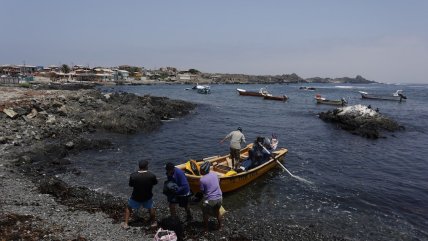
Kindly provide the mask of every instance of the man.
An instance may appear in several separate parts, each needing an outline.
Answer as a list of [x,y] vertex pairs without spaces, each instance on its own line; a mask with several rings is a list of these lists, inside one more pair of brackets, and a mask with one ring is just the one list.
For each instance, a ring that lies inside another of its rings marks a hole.
[[148,164],[149,164],[147,160],[141,160],[139,163],[139,171],[135,172],[130,175],[129,182],[129,186],[133,188],[132,194],[128,201],[128,204],[125,210],[125,220],[122,226],[125,230],[129,228],[128,224],[130,215],[131,215],[133,209],[138,210],[141,206],[148,210],[150,216],[151,226],[156,228],[157,224],[155,217],[155,211],[153,207],[153,195],[152,190],[154,185],[158,183],[156,176],[152,173],[148,171]]
[[241,143],[245,143],[245,137],[243,133],[242,132],[242,128],[238,126],[237,130],[230,132],[224,139],[220,141],[221,145],[225,140],[230,139],[230,155],[232,160],[232,164],[233,168],[237,168],[239,166],[240,162],[240,155]]
[[189,200],[191,196],[190,187],[184,172],[180,169],[175,167],[173,163],[168,162],[165,167],[168,181],[173,181],[176,185],[175,192],[174,190],[175,195],[168,197],[169,207],[171,216],[176,216],[176,209],[177,203],[181,207],[185,209],[186,213],[186,220],[191,222],[192,218],[191,212],[189,206]]
[[221,229],[222,225],[222,216],[220,210],[222,203],[222,192],[220,188],[219,180],[218,176],[214,173],[210,171],[210,163],[207,161],[202,164],[200,169],[202,176],[200,180],[200,189],[204,197],[202,205],[203,218],[206,232],[208,231],[208,221],[209,215],[216,217],[218,222],[218,229]]

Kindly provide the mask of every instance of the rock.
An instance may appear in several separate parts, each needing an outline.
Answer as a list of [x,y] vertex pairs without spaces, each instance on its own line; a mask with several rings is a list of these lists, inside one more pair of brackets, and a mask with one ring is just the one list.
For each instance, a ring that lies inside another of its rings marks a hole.
[[19,116],[27,115],[29,112],[30,114],[31,108],[29,108],[26,106],[17,106],[19,107],[14,107],[14,110],[18,115]]
[[68,111],[66,107],[64,106],[66,105],[62,105],[59,109],[58,107],[57,113],[62,116],[67,116]]
[[50,124],[55,122],[56,120],[56,119],[54,115],[50,115],[49,113],[47,120],[46,119],[46,123]]
[[64,145],[69,149],[70,149],[74,147],[74,143],[71,141],[68,142]]
[[28,114],[27,117],[27,118],[31,119],[35,117],[36,115],[37,117],[38,111],[34,108],[30,111],[32,112]]
[[106,93],[108,94],[104,94],[104,96],[107,100],[111,98],[112,93]]
[[349,131],[354,134],[369,138],[375,139],[380,137],[381,130],[391,131],[395,131],[404,129],[404,127],[400,125],[396,122],[385,116],[365,106],[361,105],[354,105],[356,106],[351,106],[339,108],[325,112],[319,113],[319,118],[325,121],[336,123],[339,128]]
[[15,119],[18,115],[18,113],[17,113],[12,109],[7,108],[2,111],[9,117],[13,119]]
[[58,108],[64,105],[58,101],[53,101],[52,106],[56,108]]

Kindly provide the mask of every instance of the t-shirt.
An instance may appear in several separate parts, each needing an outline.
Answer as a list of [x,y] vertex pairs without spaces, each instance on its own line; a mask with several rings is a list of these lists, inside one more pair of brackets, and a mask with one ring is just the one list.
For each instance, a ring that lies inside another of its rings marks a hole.
[[221,198],[222,198],[222,192],[220,188],[219,180],[218,176],[215,173],[211,172],[201,177],[200,182],[200,189],[204,195],[205,199],[208,200],[217,200]]
[[158,183],[156,176],[152,173],[147,171],[138,171],[136,172],[135,172],[130,175],[129,184],[130,187],[133,187],[133,191],[131,197],[134,200],[140,202],[146,201],[152,198],[153,196],[152,190],[154,185]]
[[226,137],[226,138],[230,138],[230,147],[236,149],[241,149],[241,143],[245,143],[245,136],[238,130],[237,130],[230,132]]

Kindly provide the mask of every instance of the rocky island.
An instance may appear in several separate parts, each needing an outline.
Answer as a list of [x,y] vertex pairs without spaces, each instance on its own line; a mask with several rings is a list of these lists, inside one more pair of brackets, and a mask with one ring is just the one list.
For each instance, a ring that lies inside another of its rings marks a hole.
[[386,116],[381,114],[374,110],[366,106],[362,105],[355,105],[353,106],[343,107],[328,111],[319,113],[319,118],[325,121],[335,123],[340,128],[348,131],[354,134],[362,136],[368,138],[376,139],[382,136],[380,131],[387,131],[391,132],[404,129],[405,128],[397,123],[397,122]]

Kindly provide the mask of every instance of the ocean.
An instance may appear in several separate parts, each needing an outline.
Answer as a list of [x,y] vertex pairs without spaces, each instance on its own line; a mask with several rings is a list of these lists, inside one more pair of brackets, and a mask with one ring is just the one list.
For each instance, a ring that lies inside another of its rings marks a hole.
[[[253,142],[257,136],[270,136],[273,132],[278,136],[279,146],[289,149],[284,164],[291,173],[310,182],[304,182],[292,177],[278,167],[253,183],[224,197],[224,208],[245,215],[261,215],[253,219],[261,218],[284,222],[292,226],[315,226],[324,231],[355,240],[428,240],[428,85],[354,84],[313,84],[315,91],[299,90],[300,84],[275,84],[271,85],[211,85],[211,94],[199,94],[192,90],[186,90],[191,85],[162,85],[116,86],[103,91],[123,91],[143,95],[163,96],[198,103],[197,108],[190,114],[182,118],[166,121],[156,132],[125,135],[106,133],[97,133],[98,137],[111,139],[116,149],[83,152],[71,157],[74,166],[82,171],[78,179],[70,174],[61,175],[63,179],[74,185],[83,185],[92,189],[125,197],[130,195],[131,190],[128,186],[129,174],[137,169],[138,159],[151,159],[149,169],[159,177],[164,177],[164,164],[169,161],[179,164],[187,160],[228,153],[228,143],[219,144],[220,140],[231,131],[241,127],[248,143]],[[319,119],[316,114],[336,107],[317,104],[314,99],[316,93],[330,99],[345,98],[350,105],[360,104],[369,105],[403,125],[405,130],[392,133],[383,131],[384,138],[368,139],[351,134]],[[275,95],[287,95],[290,99],[286,102],[268,100],[256,97],[238,95],[236,88],[255,90],[265,86]],[[400,88],[408,98],[405,102],[370,100],[362,99],[358,91],[391,94]],[[162,185],[157,185],[155,198],[165,198],[161,192]],[[255,214],[247,210],[258,210]]]

